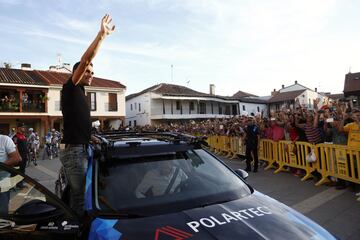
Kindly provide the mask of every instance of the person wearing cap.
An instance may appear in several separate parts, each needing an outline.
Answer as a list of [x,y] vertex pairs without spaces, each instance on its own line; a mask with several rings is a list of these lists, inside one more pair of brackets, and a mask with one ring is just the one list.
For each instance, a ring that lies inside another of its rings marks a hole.
[[[15,166],[19,164],[21,160],[21,157],[17,149],[15,144],[9,136],[4,135],[0,133],[0,162],[5,164],[9,166]],[[10,192],[8,191],[1,191],[0,194],[0,215],[7,215],[8,213],[8,209],[10,197]],[[9,174],[4,172],[5,171],[0,171],[0,180],[10,177],[10,175]]]
[[64,125],[64,136],[63,140],[65,144],[65,148],[60,157],[62,163],[70,186],[70,207],[75,210],[77,214],[81,217],[84,213],[85,176],[87,165],[87,158],[86,147],[90,140],[97,141],[91,134],[92,127],[91,124],[90,109],[84,87],[91,85],[93,78],[93,66],[92,61],[97,53],[100,46],[106,36],[114,32],[115,26],[110,25],[111,19],[107,13],[101,21],[101,27],[96,37],[81,58],[80,62],[76,63],[73,68],[73,72],[69,79],[63,86],[61,94],[61,102]]
[[[15,136],[12,139],[16,145],[19,153],[22,159],[20,163],[20,173],[21,171],[24,175],[25,174],[25,170],[28,159],[28,155],[27,140],[26,135],[25,137],[26,128],[25,124],[21,122],[20,121],[17,125],[17,132]],[[19,184],[20,187],[23,185]]]

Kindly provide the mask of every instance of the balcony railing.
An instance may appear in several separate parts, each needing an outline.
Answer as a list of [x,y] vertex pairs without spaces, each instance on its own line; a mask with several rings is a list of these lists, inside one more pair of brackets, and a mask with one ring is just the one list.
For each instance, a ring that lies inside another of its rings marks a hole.
[[47,93],[41,90],[19,89],[9,89],[5,88],[0,90],[0,112],[12,112],[19,113],[17,112],[28,113],[44,113],[46,109],[46,103],[48,99]]

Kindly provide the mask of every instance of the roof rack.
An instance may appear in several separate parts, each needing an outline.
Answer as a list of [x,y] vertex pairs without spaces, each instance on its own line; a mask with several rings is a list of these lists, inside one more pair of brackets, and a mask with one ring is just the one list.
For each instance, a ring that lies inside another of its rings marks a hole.
[[[105,160],[110,160],[113,158],[122,158],[147,155],[148,154],[161,153],[169,151],[182,151],[195,148],[201,148],[201,145],[207,145],[207,144],[202,137],[196,137],[188,134],[172,132],[139,132],[109,131],[96,134],[94,135],[101,139],[101,155],[105,156]],[[142,146],[143,141],[147,141],[148,140],[156,140],[169,143],[170,144],[166,144],[146,145]],[[120,146],[114,144],[120,141],[125,141],[125,145]],[[141,151],[137,148],[141,146]]]
[[187,134],[174,132],[160,132],[156,131],[152,132],[139,132],[119,131],[104,131],[106,132],[101,132],[95,135],[103,140],[102,141],[107,143],[111,145],[112,144],[117,141],[120,141],[125,140],[128,138],[139,138],[143,137],[144,138],[155,139],[161,141],[167,141],[176,143],[185,142],[191,144],[199,143],[203,138],[198,137]]

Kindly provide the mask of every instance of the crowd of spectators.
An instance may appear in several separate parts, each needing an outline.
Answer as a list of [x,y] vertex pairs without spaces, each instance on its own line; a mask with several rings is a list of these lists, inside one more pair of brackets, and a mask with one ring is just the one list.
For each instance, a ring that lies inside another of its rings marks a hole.
[[[261,114],[255,114],[239,116],[235,116],[231,118],[221,119],[196,120],[171,122],[150,126],[133,127],[132,130],[143,131],[169,131],[193,134],[199,134],[207,136],[214,135],[236,136],[237,137],[246,138],[246,128],[250,119],[259,129],[260,139],[269,139],[275,141],[286,140],[295,143],[298,141],[308,142],[312,144],[325,143],[329,144],[346,145],[360,149],[360,111],[357,109],[351,109],[347,103],[343,102],[335,103],[319,106],[319,100],[314,100],[313,109],[309,109],[298,107],[295,109],[283,109],[276,111],[271,111],[268,117]],[[346,187],[349,184],[341,180],[337,181],[338,189]],[[298,170],[295,174],[299,174]]]

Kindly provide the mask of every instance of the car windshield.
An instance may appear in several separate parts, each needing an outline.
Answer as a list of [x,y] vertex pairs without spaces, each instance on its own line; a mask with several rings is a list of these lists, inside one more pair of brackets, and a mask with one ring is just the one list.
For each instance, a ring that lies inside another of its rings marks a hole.
[[149,156],[115,160],[103,166],[95,165],[97,186],[95,192],[96,196],[95,200],[95,204],[98,210],[102,212],[123,215],[126,217],[148,216],[180,211],[197,207],[201,207],[233,200],[238,199],[251,194],[251,191],[243,181],[223,164],[207,152],[201,149],[197,149],[180,152],[173,152]]

